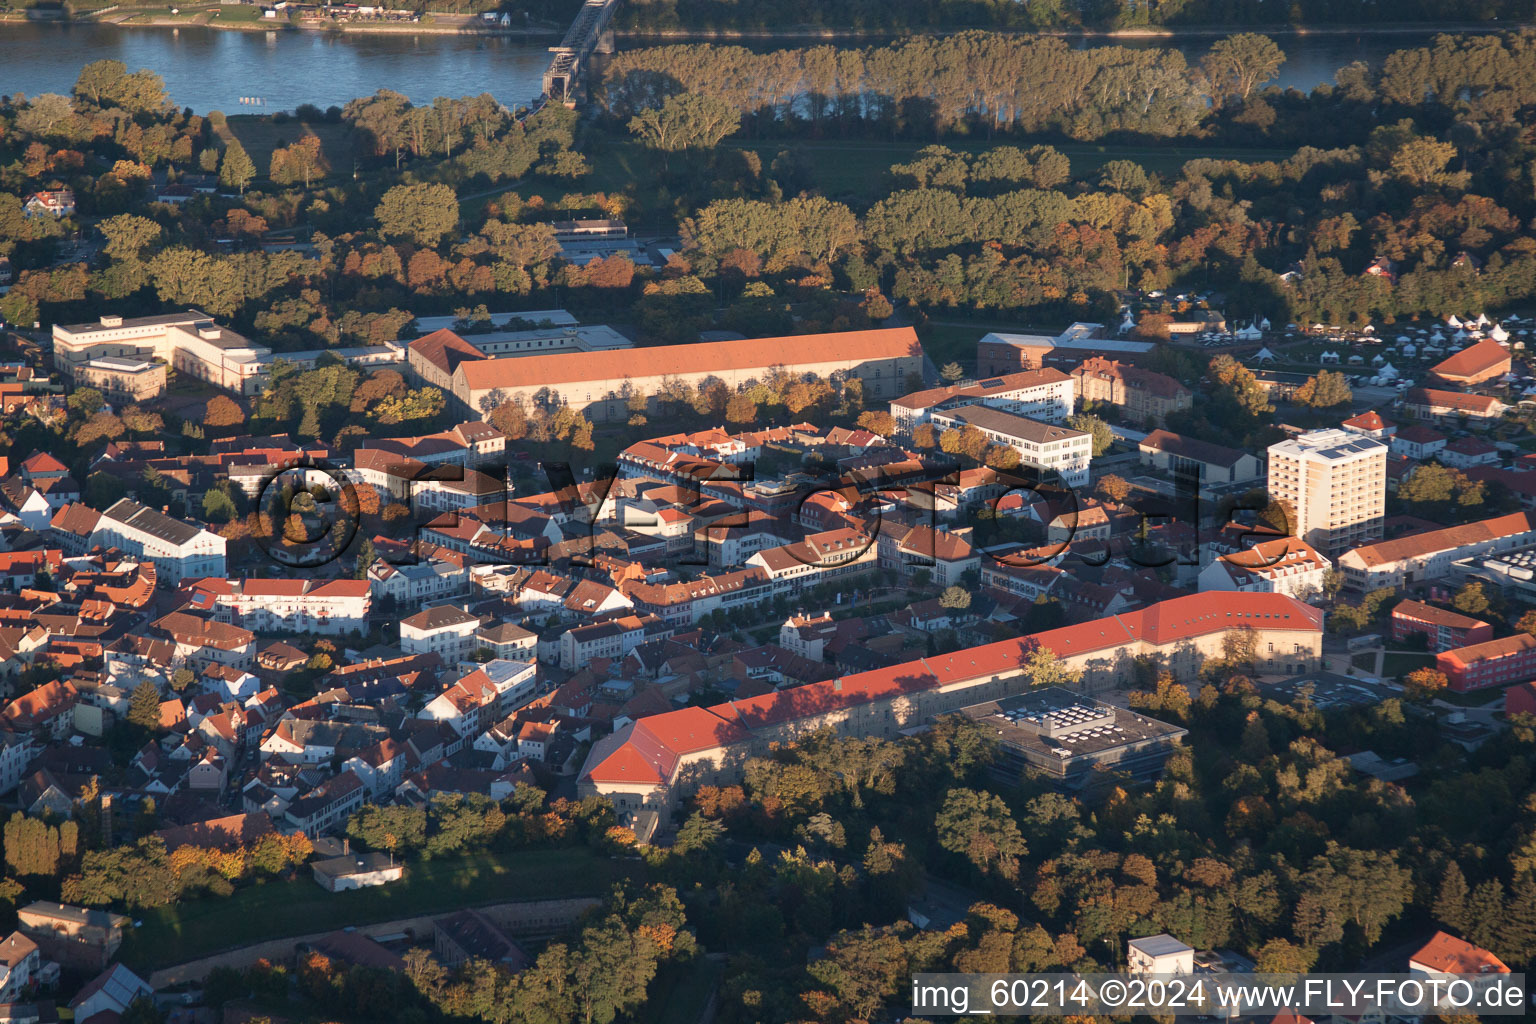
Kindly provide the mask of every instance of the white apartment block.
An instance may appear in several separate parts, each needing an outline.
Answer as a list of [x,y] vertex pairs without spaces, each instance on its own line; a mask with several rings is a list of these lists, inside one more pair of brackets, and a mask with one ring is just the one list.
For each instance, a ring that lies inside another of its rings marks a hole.
[[1073,410],[1075,399],[1075,382],[1071,376],[1057,369],[1046,368],[1009,374],[968,385],[956,385],[919,391],[891,401],[888,409],[898,425],[898,432],[908,436],[916,425],[929,421],[934,413],[955,409],[968,405],[984,405],[1020,416],[1051,423],[1062,423]]
[[155,565],[158,579],[172,585],[178,585],[184,580],[226,575],[226,540],[219,535],[179,520],[127,498],[122,498],[101,514],[88,542],[90,546],[115,547],[126,553],[147,559]]
[[466,567],[442,560],[433,560],[397,566],[378,558],[368,569],[368,581],[374,598],[392,598],[398,606],[408,608],[464,594],[469,590],[469,572]]
[[401,650],[408,654],[437,653],[446,665],[451,666],[472,656],[477,646],[476,633],[481,623],[478,617],[450,604],[428,608],[401,621],[400,626]]
[[1332,556],[1381,537],[1386,489],[1386,458],[1389,448],[1382,441],[1335,428],[1308,432],[1271,446],[1268,450],[1268,493],[1271,500],[1288,503],[1296,517],[1291,532],[1317,550]]
[[215,578],[193,581],[186,587],[210,605],[216,619],[256,631],[279,631],[333,635],[367,632],[371,604],[369,581],[347,579],[321,580],[257,579],[237,580]]
[[1046,423],[983,406],[971,405],[950,411],[932,413],[931,422],[939,430],[962,429],[968,425],[977,427],[991,441],[1013,448],[1018,454],[1022,465],[1047,473],[1057,473],[1067,487],[1078,487],[1088,484],[1092,451],[1092,435],[1086,432],[1063,426]]
[[158,360],[180,372],[240,395],[254,395],[260,390],[272,351],[216,324],[213,318],[194,309],[180,313],[131,319],[112,315],[102,316],[98,322],[53,326],[54,365],[75,380],[87,373],[89,363],[113,356],[135,360]]
[[646,621],[636,615],[628,615],[606,621],[573,627],[560,637],[560,666],[569,671],[574,671],[596,658],[621,659],[645,641],[647,634]]

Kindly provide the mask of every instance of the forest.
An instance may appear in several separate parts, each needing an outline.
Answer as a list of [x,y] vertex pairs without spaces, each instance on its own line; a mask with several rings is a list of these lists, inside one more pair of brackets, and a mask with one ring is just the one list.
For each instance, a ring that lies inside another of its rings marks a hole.
[[1366,0],[1197,0],[925,0],[840,0],[818,3],[794,0],[638,0],[625,6],[620,24],[637,33],[703,29],[744,31],[829,29],[893,33],[972,27],[1015,30],[1104,30],[1162,27],[1173,29],[1211,25],[1278,27],[1344,25],[1367,26],[1378,23],[1528,21],[1533,16],[1532,0],[1409,0],[1388,6]]

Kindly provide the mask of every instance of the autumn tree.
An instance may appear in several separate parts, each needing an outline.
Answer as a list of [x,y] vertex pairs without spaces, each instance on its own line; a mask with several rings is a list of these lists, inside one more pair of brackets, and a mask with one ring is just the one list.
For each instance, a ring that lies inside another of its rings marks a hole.
[[239,404],[229,397],[222,395],[215,395],[209,399],[205,405],[202,421],[204,428],[223,428],[241,426],[245,421],[245,413]]
[[1445,674],[1431,667],[1423,667],[1407,673],[1403,678],[1406,695],[1413,700],[1428,700],[1434,698],[1448,687],[1448,679]]
[[275,149],[271,158],[269,177],[277,184],[289,185],[301,182],[307,190],[315,178],[323,177],[330,168],[324,156],[319,138],[313,135],[306,135],[288,146]]
[[1492,605],[1482,581],[1474,580],[1467,583],[1457,591],[1453,599],[1453,606],[1456,610],[1468,615],[1475,616],[1486,614],[1491,609]]
[[940,848],[965,856],[982,874],[995,872],[1007,881],[1017,878],[1020,858],[1027,854],[1027,845],[1005,803],[993,793],[963,788],[950,789],[934,821]]
[[1091,435],[1092,457],[1097,458],[1104,454],[1113,444],[1113,434],[1109,425],[1099,417],[1086,413],[1079,413],[1068,417],[1068,426]]
[[1253,372],[1231,356],[1223,354],[1214,358],[1209,365],[1209,374],[1213,381],[1221,387],[1225,397],[1229,398],[1241,412],[1251,416],[1259,416],[1273,412],[1273,407],[1269,402],[1264,389],[1259,385]]
[[224,186],[237,188],[242,195],[245,189],[256,175],[256,166],[238,139],[231,138],[225,151],[219,171],[219,180]]
[[453,189],[446,185],[434,183],[399,184],[386,191],[374,211],[382,233],[387,237],[410,239],[422,245],[435,246],[456,228],[458,221],[458,201]]
[[897,429],[894,417],[889,413],[876,410],[869,410],[860,414],[857,421],[858,426],[881,437],[890,438],[894,437]]
[[1329,408],[1349,403],[1353,397],[1346,377],[1343,373],[1324,370],[1311,377],[1296,391],[1295,398],[1298,403],[1315,408]]
[[676,152],[692,148],[712,148],[740,128],[740,113],[716,98],[699,94],[683,93],[668,97],[660,106],[643,109],[628,122],[629,132],[649,147],[664,152]]
[[1220,106],[1230,96],[1244,101],[1261,85],[1274,77],[1285,60],[1285,55],[1269,37],[1254,33],[1239,33],[1216,42],[1202,60],[1200,66],[1215,101]]
[[1123,504],[1128,498],[1130,494],[1130,485],[1126,480],[1115,474],[1106,474],[1097,482],[1097,491],[1108,500],[1117,504]]

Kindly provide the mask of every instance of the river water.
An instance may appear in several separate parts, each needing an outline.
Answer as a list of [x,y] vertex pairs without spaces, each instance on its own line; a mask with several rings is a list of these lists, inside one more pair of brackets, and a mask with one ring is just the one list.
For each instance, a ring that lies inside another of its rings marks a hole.
[[[262,97],[267,111],[290,109],[308,101],[323,108],[388,87],[419,103],[438,97],[489,92],[509,107],[528,103],[538,94],[549,57],[546,43],[501,36],[331,34],[306,31],[225,31],[202,28],[121,28],[107,24],[0,24],[0,94],[68,92],[83,64],[105,58],[121,59],[132,71],[145,66],[162,76],[173,101],[201,113],[214,109],[236,114],[260,109],[240,104],[240,97]],[[1358,59],[1377,65],[1392,50],[1428,44],[1435,31],[1330,34],[1269,32],[1288,57],[1276,84],[1306,91],[1333,79],[1337,69]],[[1174,42],[1193,62],[1216,37],[1191,35]],[[1167,45],[1163,39],[1114,40],[1136,47]],[[1103,45],[1111,40],[1093,36],[1080,45]],[[788,40],[771,45],[798,45]]]

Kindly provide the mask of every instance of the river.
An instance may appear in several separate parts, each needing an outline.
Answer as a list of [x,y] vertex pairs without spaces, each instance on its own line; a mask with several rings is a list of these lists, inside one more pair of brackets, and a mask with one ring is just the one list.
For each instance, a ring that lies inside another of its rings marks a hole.
[[[400,92],[416,103],[430,103],[434,97],[489,93],[508,106],[526,105],[538,96],[549,57],[546,42],[529,43],[515,37],[486,35],[332,33],[294,30],[234,31],[191,26],[178,28],[128,28],[95,24],[0,24],[0,94],[68,93],[84,64],[101,59],[120,59],[132,70],[148,68],[162,76],[172,101],[202,114],[217,109],[229,114],[291,110],[306,102],[325,108],[386,88]],[[265,99],[264,108],[241,105],[241,96]]]
[[[0,94],[68,92],[83,64],[108,57],[123,61],[132,71],[145,66],[163,76],[172,100],[202,113],[215,109],[234,114],[264,109],[241,105],[240,97],[261,97],[268,113],[312,102],[322,108],[388,87],[419,103],[442,97],[489,92],[507,106],[525,105],[538,95],[548,58],[547,45],[504,36],[334,34],[306,31],[229,31],[204,28],[129,28],[92,24],[0,24]],[[1305,91],[1332,80],[1337,69],[1357,59],[1376,65],[1392,50],[1428,44],[1437,29],[1386,32],[1269,32],[1288,56],[1275,84]],[[1080,45],[1162,46],[1170,41],[1154,37],[1108,39],[1101,36],[1082,39]],[[1194,61],[1211,45],[1212,35],[1177,36],[1172,42]],[[773,43],[754,42],[754,48],[804,44],[784,39]]]

